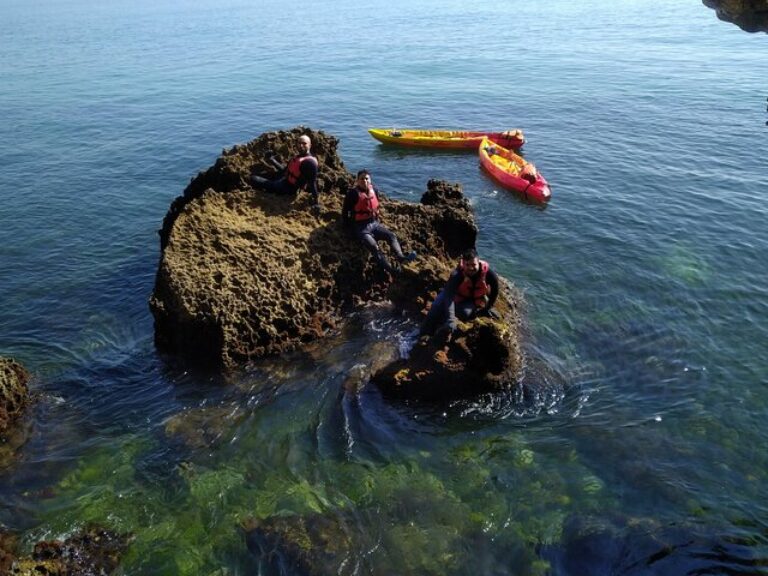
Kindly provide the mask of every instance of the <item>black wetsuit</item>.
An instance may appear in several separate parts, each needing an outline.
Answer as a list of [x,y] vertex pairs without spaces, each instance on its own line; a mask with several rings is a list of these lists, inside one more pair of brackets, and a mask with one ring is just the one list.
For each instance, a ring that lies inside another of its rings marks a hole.
[[[305,188],[313,197],[315,204],[319,204],[319,195],[316,184],[318,172],[318,165],[315,158],[315,162],[305,161],[300,163],[299,168],[300,174],[297,180],[293,185],[288,181],[287,166],[280,167],[284,174],[280,177],[272,180],[256,175],[251,176],[251,184],[255,187],[269,192],[273,192],[283,194],[294,194],[300,189]],[[299,157],[311,156],[311,153],[297,156]]]
[[[420,333],[430,335],[443,325],[447,325],[451,330],[455,330],[457,323],[457,317],[464,321],[472,319],[479,310],[473,298],[464,298],[455,303],[458,288],[464,280],[464,273],[455,269],[451,274],[445,286],[435,299],[421,328]],[[499,290],[498,276],[489,268],[486,273],[485,281],[490,289],[487,303],[482,310],[490,311],[497,299]],[[480,273],[479,269],[475,276],[471,277],[475,279]]]
[[[342,210],[343,223],[352,230],[356,236],[387,270],[390,266],[379,249],[377,241],[382,240],[387,241],[400,262],[406,260],[396,236],[378,220],[376,216],[363,220],[355,220],[355,207],[358,201],[360,190],[356,187],[352,187],[347,191]],[[373,185],[373,191],[378,200],[378,189]]]

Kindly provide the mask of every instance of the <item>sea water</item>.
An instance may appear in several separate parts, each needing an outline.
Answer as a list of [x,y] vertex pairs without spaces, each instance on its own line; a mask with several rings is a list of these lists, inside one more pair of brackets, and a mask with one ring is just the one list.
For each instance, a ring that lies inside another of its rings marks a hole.
[[[299,570],[248,550],[240,526],[249,519],[324,518],[336,529],[330,563],[359,574],[598,574],[767,573],[768,560],[768,391],[766,249],[768,36],[747,34],[695,1],[632,0],[571,2],[339,1],[328,5],[278,2],[5,0],[0,21],[0,303],[0,353],[18,358],[31,370],[42,399],[33,411],[30,436],[0,475],[0,525],[21,534],[27,550],[38,539],[64,537],[91,521],[135,536],[119,570],[126,574],[249,574]],[[255,365],[232,379],[192,372],[156,352],[148,305],[159,256],[158,230],[170,202],[228,146],[301,124],[336,135],[348,170],[368,168],[381,189],[396,198],[417,201],[431,177],[460,182],[477,215],[480,255],[525,293],[526,390],[440,406],[391,404],[366,384],[363,364],[412,337],[413,324],[377,311],[360,312],[345,331],[315,350]],[[473,153],[417,152],[381,146],[365,132],[372,126],[525,130],[525,154],[551,182],[554,196],[546,209],[526,203],[484,176]]]

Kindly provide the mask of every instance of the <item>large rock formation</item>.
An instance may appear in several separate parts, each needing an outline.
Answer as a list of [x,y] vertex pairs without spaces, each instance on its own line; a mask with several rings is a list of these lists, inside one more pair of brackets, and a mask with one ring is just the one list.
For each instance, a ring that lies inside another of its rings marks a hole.
[[[390,300],[399,308],[417,315],[427,306],[427,295],[440,289],[462,250],[475,245],[477,231],[470,206],[458,185],[431,180],[419,204],[383,199],[383,222],[398,236],[405,250],[416,250],[420,257],[392,277],[380,269],[359,242],[349,237],[340,222],[343,195],[354,180],[337,154],[338,141],[332,136],[300,127],[287,132],[267,133],[248,143],[225,151],[211,168],[195,177],[182,195],[173,202],[161,230],[162,255],[150,304],[154,316],[156,343],[163,350],[200,362],[230,368],[248,360],[293,350],[338,328],[350,307],[370,301]],[[320,165],[321,212],[315,216],[310,210],[311,199],[304,191],[293,197],[254,191],[246,181],[251,170],[267,171],[265,158],[271,150],[284,160],[290,157],[299,134],[309,134]]]
[[703,4],[716,10],[718,18],[725,21],[733,23],[748,32],[768,32],[768,0],[703,0]]
[[11,426],[20,416],[30,401],[28,386],[29,374],[23,366],[13,359],[0,357],[0,437],[5,437]]

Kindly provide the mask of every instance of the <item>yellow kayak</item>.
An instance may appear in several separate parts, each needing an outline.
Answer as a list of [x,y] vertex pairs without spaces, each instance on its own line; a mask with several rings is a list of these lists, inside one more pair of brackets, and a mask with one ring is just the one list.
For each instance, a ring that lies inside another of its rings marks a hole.
[[500,132],[492,132],[453,130],[429,130],[385,128],[372,128],[368,130],[372,137],[386,144],[414,147],[422,147],[446,149],[470,149],[477,150],[484,137],[508,149],[519,149],[525,141],[523,132],[517,129]]

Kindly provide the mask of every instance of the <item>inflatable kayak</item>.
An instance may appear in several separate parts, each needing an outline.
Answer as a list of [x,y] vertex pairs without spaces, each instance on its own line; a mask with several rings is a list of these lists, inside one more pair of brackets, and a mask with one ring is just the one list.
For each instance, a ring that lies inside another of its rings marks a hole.
[[431,130],[380,128],[370,128],[369,132],[373,137],[383,143],[388,144],[413,147],[423,147],[447,149],[477,149],[484,137],[508,149],[519,149],[524,143],[525,139],[522,131],[516,129],[503,132],[492,132],[449,130]]
[[551,196],[551,192],[548,182],[538,171],[533,164],[528,162],[518,155],[486,138],[481,143],[479,150],[480,164],[494,179],[506,188],[520,193],[524,198],[539,202],[548,202]]

